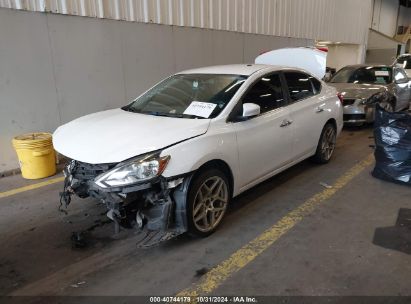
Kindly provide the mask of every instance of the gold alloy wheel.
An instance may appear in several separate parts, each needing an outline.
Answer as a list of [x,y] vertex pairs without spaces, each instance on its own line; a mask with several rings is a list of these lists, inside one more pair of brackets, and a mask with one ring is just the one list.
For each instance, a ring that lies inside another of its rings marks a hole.
[[323,136],[323,139],[321,145],[321,151],[325,159],[328,161],[331,157],[336,145],[336,132],[334,128],[330,126],[326,130]]
[[229,196],[228,187],[224,179],[218,176],[213,176],[204,181],[198,189],[195,196],[192,215],[194,224],[197,229],[202,232],[208,232],[213,230],[221,221],[226,211]]

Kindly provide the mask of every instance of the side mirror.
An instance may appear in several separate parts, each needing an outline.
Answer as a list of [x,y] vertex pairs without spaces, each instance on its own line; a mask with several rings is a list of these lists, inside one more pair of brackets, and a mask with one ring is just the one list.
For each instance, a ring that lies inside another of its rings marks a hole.
[[260,106],[256,104],[252,103],[247,103],[243,104],[243,115],[241,115],[245,118],[250,118],[256,116],[258,116],[260,113]]

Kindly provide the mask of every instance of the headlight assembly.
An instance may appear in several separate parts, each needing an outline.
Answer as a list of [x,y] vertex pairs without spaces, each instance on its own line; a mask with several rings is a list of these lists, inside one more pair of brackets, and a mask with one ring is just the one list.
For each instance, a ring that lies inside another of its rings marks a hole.
[[103,188],[125,186],[134,184],[150,180],[162,174],[168,163],[170,156],[159,157],[159,153],[155,153],[135,158],[118,165],[114,168],[96,177],[95,182],[97,185]]

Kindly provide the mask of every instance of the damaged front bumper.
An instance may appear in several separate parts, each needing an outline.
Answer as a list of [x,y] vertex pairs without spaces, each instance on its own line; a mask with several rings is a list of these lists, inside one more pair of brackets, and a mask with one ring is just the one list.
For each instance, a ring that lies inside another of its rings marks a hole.
[[67,208],[70,203],[72,195],[76,195],[81,198],[92,197],[97,199],[107,206],[108,211],[107,216],[114,221],[117,233],[119,230],[120,226],[127,228],[137,227],[149,231],[161,231],[173,236],[183,233],[187,231],[186,208],[186,195],[191,174],[187,174],[171,178],[165,178],[161,176],[156,177],[148,181],[122,187],[119,186],[107,188],[100,187],[95,181],[97,177],[114,168],[117,164],[88,164],[73,160],[64,169],[65,180],[63,192],[60,193],[60,199],[61,207]]
[[354,125],[367,123],[371,123],[374,121],[375,111],[375,106],[374,104],[370,105],[356,104],[352,104],[354,105],[345,105],[344,107],[344,111],[343,116],[344,124],[349,124]]
[[382,91],[375,94],[367,98],[351,98],[348,96],[344,96],[343,120],[345,125],[361,125],[366,123],[370,123],[374,122],[375,118],[376,106],[378,104],[380,105],[389,104],[394,110],[395,106],[395,98],[390,92],[386,91]]

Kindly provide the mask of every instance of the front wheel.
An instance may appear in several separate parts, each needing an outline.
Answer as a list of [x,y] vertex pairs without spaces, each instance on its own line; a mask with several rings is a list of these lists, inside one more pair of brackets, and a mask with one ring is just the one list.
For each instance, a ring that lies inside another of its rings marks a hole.
[[331,123],[327,123],[324,127],[321,134],[320,138],[315,155],[312,158],[314,162],[322,164],[328,163],[335,149],[336,143],[336,130],[335,126]]
[[227,178],[224,173],[217,169],[209,169],[201,173],[193,179],[188,192],[187,210],[188,224],[188,233],[195,236],[205,237],[213,233],[217,228],[221,222],[225,214],[230,198],[230,190]]

